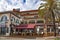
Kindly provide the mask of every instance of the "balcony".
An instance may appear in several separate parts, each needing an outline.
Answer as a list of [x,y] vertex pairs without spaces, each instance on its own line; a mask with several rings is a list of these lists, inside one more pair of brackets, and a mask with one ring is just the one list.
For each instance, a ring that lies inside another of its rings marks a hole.
[[26,16],[35,15],[39,15],[37,14],[21,14],[21,16]]
[[37,16],[25,16],[24,19],[37,19],[39,17]]

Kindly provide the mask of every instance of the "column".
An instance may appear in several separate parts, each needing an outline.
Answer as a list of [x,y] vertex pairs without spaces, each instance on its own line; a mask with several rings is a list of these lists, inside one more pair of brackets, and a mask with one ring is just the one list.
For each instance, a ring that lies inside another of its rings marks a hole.
[[27,24],[29,24],[29,20],[27,20]]
[[16,32],[16,28],[15,28],[13,33],[15,34]]
[[10,34],[10,27],[7,27],[6,34],[6,36],[9,36]]
[[50,34],[51,32],[51,27],[50,29]]
[[47,36],[47,25],[45,23],[44,28],[44,36]]
[[35,20],[35,25],[37,22],[37,20]]

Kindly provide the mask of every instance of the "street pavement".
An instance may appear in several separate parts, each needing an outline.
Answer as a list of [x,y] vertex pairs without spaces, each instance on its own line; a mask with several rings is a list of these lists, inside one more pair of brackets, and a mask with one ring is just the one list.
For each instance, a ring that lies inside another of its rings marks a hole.
[[57,37],[39,37],[33,38],[35,37],[25,38],[18,38],[14,37],[16,38],[12,37],[0,37],[0,40],[53,40]]

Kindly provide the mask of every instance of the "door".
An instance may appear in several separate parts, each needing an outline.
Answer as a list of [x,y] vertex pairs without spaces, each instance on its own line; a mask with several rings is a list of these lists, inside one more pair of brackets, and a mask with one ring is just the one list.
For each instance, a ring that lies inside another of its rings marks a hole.
[[36,33],[39,34],[43,34],[44,30],[44,27],[42,26],[37,26],[36,29]]
[[50,26],[47,26],[47,35],[50,36],[54,36],[54,27],[52,25],[48,25]]
[[0,27],[0,35],[5,35],[6,33],[6,28],[4,27]]
[[6,28],[5,27],[1,27],[1,34],[4,35],[6,34]]

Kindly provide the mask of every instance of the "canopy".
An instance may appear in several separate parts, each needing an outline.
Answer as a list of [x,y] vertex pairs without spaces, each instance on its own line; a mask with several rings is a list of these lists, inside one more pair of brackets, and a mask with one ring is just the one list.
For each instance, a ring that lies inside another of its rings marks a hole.
[[21,24],[15,27],[16,28],[20,29],[27,28],[34,28],[35,26],[35,24]]

